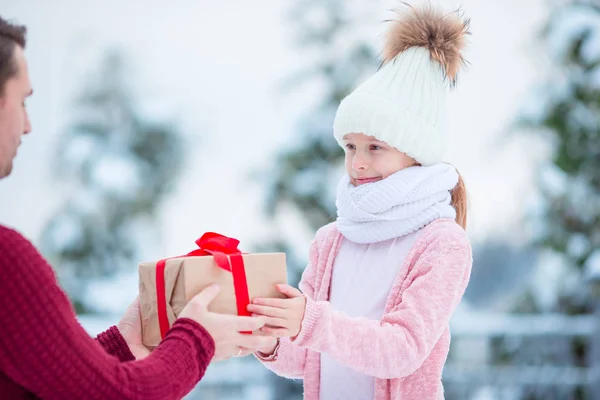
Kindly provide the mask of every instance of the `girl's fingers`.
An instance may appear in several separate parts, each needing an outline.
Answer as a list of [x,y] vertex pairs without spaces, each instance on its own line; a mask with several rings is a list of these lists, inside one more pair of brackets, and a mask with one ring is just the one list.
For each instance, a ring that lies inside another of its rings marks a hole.
[[267,306],[253,304],[247,305],[247,310],[252,313],[253,313],[269,317],[273,317],[284,318],[286,315],[286,311],[285,309]]
[[297,289],[287,284],[279,284],[275,286],[280,292],[290,298],[300,297],[303,296],[302,292],[301,292]]
[[254,304],[280,308],[287,308],[288,303],[288,299],[274,298],[256,298],[251,302]]

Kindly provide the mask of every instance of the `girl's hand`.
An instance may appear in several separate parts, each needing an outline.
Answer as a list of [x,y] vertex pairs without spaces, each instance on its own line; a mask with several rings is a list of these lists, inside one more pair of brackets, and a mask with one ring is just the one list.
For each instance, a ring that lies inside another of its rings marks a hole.
[[248,311],[256,315],[266,317],[266,325],[260,331],[272,337],[296,337],[300,331],[306,305],[306,300],[304,296],[298,289],[286,284],[276,285],[278,291],[285,295],[287,299],[273,298],[255,298],[252,303],[247,308]]

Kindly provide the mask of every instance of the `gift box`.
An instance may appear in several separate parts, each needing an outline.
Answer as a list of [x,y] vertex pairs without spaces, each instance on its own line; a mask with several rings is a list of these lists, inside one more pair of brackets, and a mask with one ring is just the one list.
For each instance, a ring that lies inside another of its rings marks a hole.
[[156,262],[143,262],[139,264],[139,289],[142,326],[142,342],[146,347],[153,348],[158,345],[183,308],[194,296],[213,283],[219,284],[221,288],[220,293],[209,306],[209,310],[220,313],[238,315],[249,315],[246,306],[254,297],[286,297],[276,290],[276,284],[287,282],[286,253],[242,253],[238,248],[239,240],[209,232],[196,241],[198,248],[185,255],[163,259]]

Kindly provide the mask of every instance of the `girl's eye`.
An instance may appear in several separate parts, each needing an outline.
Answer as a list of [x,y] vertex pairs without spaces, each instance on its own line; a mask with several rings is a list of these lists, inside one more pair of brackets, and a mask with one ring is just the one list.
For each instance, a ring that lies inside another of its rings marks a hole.
[[371,150],[380,150],[381,148],[381,146],[376,145],[372,145],[370,146]]
[[349,150],[354,150],[355,148],[356,147],[352,144],[348,144],[350,143],[346,144],[346,148]]

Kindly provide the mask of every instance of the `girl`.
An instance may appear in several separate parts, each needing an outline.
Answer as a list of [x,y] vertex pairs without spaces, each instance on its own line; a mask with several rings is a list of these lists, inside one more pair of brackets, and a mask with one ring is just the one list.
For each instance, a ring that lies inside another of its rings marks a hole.
[[334,123],[334,137],[345,150],[346,173],[337,189],[338,220],[318,230],[310,249],[310,261],[300,281],[300,291],[287,285],[278,287],[287,299],[254,299],[248,310],[254,314],[266,316],[268,325],[262,329],[263,334],[278,337],[278,344],[254,353],[266,366],[281,376],[304,379],[304,399],[378,399],[424,400],[444,398],[441,377],[450,342],[449,321],[468,284],[472,262],[472,251],[464,229],[466,224],[466,190],[456,169],[442,161],[446,141],[442,133],[442,112],[447,84],[453,85],[463,60],[461,54],[469,24],[455,14],[444,14],[428,6],[420,9],[411,8],[395,22],[387,37],[382,68],[341,102]]

